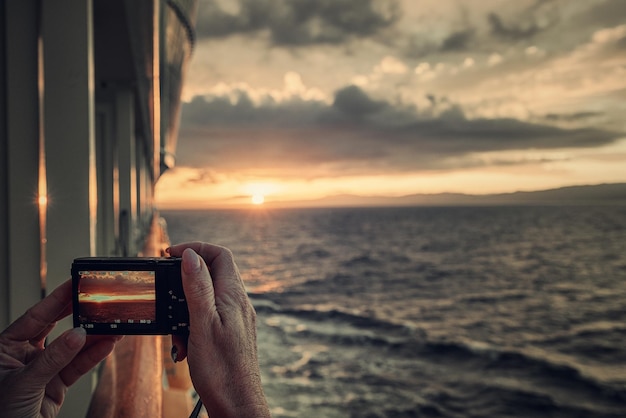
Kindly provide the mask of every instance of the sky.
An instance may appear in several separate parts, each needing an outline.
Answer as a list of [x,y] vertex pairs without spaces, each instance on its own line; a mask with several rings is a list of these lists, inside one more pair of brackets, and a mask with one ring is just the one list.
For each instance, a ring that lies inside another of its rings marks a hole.
[[150,271],[136,271],[127,272],[123,271],[113,272],[95,271],[93,272],[81,272],[79,300],[84,301],[96,301],[101,302],[111,300],[119,301],[124,300],[130,301],[135,300],[155,300],[155,279],[154,272]]
[[482,194],[538,190],[574,185],[626,182],[626,0],[199,0],[195,51],[186,75],[175,168],[165,173],[157,184],[157,201],[161,208],[222,207],[268,203],[311,200],[342,194],[385,196],[448,192]]

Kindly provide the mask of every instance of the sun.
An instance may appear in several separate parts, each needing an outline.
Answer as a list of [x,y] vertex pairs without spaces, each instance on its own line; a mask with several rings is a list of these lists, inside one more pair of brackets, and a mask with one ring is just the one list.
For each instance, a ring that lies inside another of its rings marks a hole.
[[260,194],[255,194],[251,196],[251,201],[253,205],[261,205],[264,203],[265,199],[264,195]]
[[251,182],[243,185],[241,191],[243,196],[249,196],[251,204],[255,206],[261,206],[267,202],[268,196],[274,196],[280,191],[280,187],[277,183],[273,182]]

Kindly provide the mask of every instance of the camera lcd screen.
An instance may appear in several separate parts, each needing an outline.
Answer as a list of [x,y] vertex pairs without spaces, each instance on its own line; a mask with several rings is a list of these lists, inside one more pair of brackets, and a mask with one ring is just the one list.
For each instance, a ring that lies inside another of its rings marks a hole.
[[155,271],[135,271],[131,270],[111,271],[104,271],[100,270],[90,271],[78,271],[79,280],[78,289],[78,318],[80,324],[109,324],[114,329],[118,323],[122,327],[129,325],[153,325],[157,322],[156,306]]

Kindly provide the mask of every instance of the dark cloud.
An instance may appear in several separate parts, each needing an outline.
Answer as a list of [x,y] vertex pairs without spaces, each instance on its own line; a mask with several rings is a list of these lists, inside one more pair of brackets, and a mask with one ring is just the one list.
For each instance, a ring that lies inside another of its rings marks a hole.
[[400,6],[397,0],[239,0],[237,11],[225,11],[216,0],[205,0],[200,3],[197,25],[198,38],[208,38],[223,37],[236,34],[256,33],[260,31],[268,31],[273,44],[283,46],[299,46],[315,44],[335,44],[344,42],[354,37],[370,37],[395,24],[401,16]]
[[548,113],[544,115],[537,115],[534,119],[540,123],[547,123],[554,126],[565,128],[601,127],[605,129],[610,129],[607,123],[607,119],[609,116],[606,112],[588,111],[580,111],[582,112],[564,113]]
[[527,8],[516,14],[509,16],[505,19],[501,13],[492,12],[487,15],[487,19],[490,29],[491,34],[500,39],[510,41],[520,41],[530,39],[558,24],[560,20],[560,14],[558,2],[554,0],[537,0]]
[[213,171],[206,169],[196,171],[196,176],[188,179],[187,183],[216,184],[220,182]]
[[[597,31],[622,25],[626,14],[626,2],[622,0],[612,0],[581,2],[555,1],[545,3],[537,2],[534,7],[529,8],[519,15],[504,16],[503,14],[498,14],[504,26],[514,29],[529,30],[534,27],[534,33],[528,33],[528,40],[548,51],[557,55],[570,52],[583,44],[588,43]],[[514,39],[518,41],[524,40],[523,36],[519,37],[503,35],[499,37],[492,32],[492,38],[502,41]]]
[[527,6],[519,8],[500,8],[496,10],[478,12],[460,3],[456,7],[453,20],[444,20],[427,23],[437,30],[424,30],[417,34],[400,36],[399,41],[403,43],[405,56],[412,58],[422,58],[429,55],[462,53],[491,53],[505,48],[507,43],[531,40],[557,26],[561,21],[562,10],[558,0],[536,0]]
[[582,13],[576,16],[571,20],[572,26],[580,28],[591,27],[592,31],[603,27],[610,27],[624,24],[626,13],[626,1],[622,0],[605,0],[605,1],[592,5]]
[[527,23],[523,25],[521,24],[505,23],[499,15],[495,13],[490,13],[487,17],[489,23],[493,34],[498,37],[511,40],[519,40],[531,38],[541,30],[534,22]]
[[237,91],[230,97],[214,97],[208,98],[197,96],[189,103],[184,104],[182,115],[182,126],[235,126],[240,127],[279,126],[283,128],[313,125],[327,106],[323,102],[305,101],[298,98],[294,98],[287,102],[279,103],[269,97],[265,98],[261,105],[255,105],[245,91]]
[[359,119],[369,114],[380,111],[386,104],[385,102],[372,100],[363,90],[356,86],[352,85],[342,89],[336,92],[333,107],[337,109],[345,115]]
[[450,158],[459,158],[474,152],[579,147],[595,147],[609,143],[619,138],[619,134],[596,129],[564,129],[544,124],[535,124],[512,119],[467,119],[461,108],[442,98],[430,97],[430,107],[423,109],[396,105],[372,98],[359,87],[351,86],[337,91],[333,104],[295,100],[280,103],[268,101],[263,105],[255,105],[242,93],[236,102],[219,98],[197,98],[183,108],[183,125],[179,147],[179,164],[187,166],[229,169],[235,170],[291,168],[300,174],[310,171],[312,176],[320,165],[337,167],[337,172],[345,173],[383,172],[448,168]]
[[230,13],[224,10],[220,7],[219,3],[213,0],[206,0],[200,2],[196,26],[197,34],[199,38],[212,37],[222,37],[238,33],[244,33],[259,30],[266,27],[268,22],[271,18],[271,11],[267,4],[271,3],[267,0],[249,1],[242,0],[241,5],[241,11],[238,13]]
[[460,31],[454,32],[444,39],[440,49],[445,52],[456,51],[463,51],[468,50],[470,46],[473,39],[475,35],[475,29],[466,29]]
[[430,39],[424,35],[408,37],[407,45],[404,52],[407,57],[417,59],[422,58],[428,55],[438,53],[448,53],[468,51],[474,47],[474,41],[476,38],[476,30],[473,28],[465,28],[448,34],[441,39]]
[[579,112],[563,114],[549,113],[545,115],[545,119],[551,121],[574,121],[585,120],[604,115],[600,112],[592,112],[588,111],[586,112]]

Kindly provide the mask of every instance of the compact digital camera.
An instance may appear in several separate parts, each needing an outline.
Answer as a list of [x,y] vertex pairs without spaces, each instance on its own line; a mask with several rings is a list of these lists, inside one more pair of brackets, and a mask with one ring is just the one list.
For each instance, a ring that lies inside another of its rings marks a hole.
[[71,270],[73,286],[73,316],[74,326],[84,328],[88,334],[129,335],[150,335],[189,334],[189,315],[181,278],[181,258],[109,258],[87,257],[74,259]]

